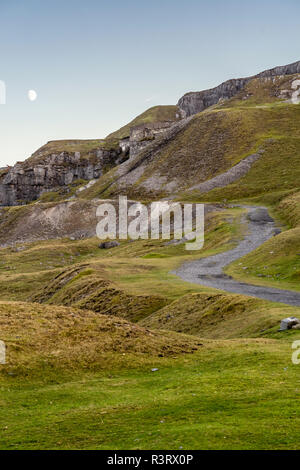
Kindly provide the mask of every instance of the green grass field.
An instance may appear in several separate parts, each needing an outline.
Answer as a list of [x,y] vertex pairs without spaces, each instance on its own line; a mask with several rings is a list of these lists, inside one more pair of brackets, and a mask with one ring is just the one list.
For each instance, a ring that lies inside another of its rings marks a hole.
[[[266,340],[214,341],[204,345],[200,351],[193,354],[169,359],[149,358],[136,368],[133,356],[129,367],[120,361],[117,368],[111,367],[105,371],[92,373],[81,371],[49,374],[46,369],[39,380],[11,377],[1,379],[1,424],[0,445],[2,449],[191,449],[297,449],[299,443],[297,430],[300,424],[298,398],[300,391],[298,367],[291,364],[291,346],[289,342]],[[158,368],[157,372],[150,372],[153,367]]]

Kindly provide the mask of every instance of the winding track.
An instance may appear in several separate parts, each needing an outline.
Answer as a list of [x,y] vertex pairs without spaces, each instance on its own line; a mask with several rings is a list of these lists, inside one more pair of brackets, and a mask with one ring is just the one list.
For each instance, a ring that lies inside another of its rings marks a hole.
[[294,306],[300,306],[300,292],[291,291],[239,282],[224,273],[224,268],[234,261],[251,252],[278,233],[274,222],[269,215],[267,209],[263,207],[260,208],[247,206],[248,217],[244,216],[243,223],[247,223],[248,227],[248,233],[242,241],[234,249],[216,255],[185,263],[178,269],[174,273],[182,279],[189,282],[195,283],[233,293],[237,293]]

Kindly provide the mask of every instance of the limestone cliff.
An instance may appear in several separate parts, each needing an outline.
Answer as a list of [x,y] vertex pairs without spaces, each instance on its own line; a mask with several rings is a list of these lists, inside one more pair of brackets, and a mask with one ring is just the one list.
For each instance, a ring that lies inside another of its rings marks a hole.
[[187,117],[198,113],[217,103],[222,99],[230,99],[243,89],[249,82],[255,78],[263,78],[286,75],[292,75],[300,72],[300,61],[299,61],[289,65],[276,67],[265,71],[257,75],[249,77],[237,79],[232,79],[225,82],[214,88],[198,92],[190,92],[181,97],[178,102],[178,106]]
[[[267,70],[255,76],[229,80],[214,88],[205,91],[188,93],[180,99],[177,106],[156,106],[149,109],[105,139],[52,141],[41,148],[23,163],[18,163],[12,168],[0,169],[0,206],[20,205],[36,200],[44,193],[59,192],[59,199],[69,199],[75,192],[76,179],[82,185],[76,192],[89,197],[100,195],[111,196],[125,191],[135,197],[143,194],[147,196],[167,195],[192,188],[217,177],[239,163],[243,157],[252,157],[263,142],[273,135],[278,121],[279,125],[278,134],[282,135],[282,109],[278,108],[279,117],[273,122],[276,116],[264,111],[266,104],[275,102],[299,104],[300,100],[300,61],[292,64]],[[297,110],[286,109],[290,129],[298,119],[291,117]],[[213,105],[217,105],[213,111],[194,116]],[[49,193],[42,200],[54,201]],[[79,180],[89,181],[88,185]],[[267,127],[269,132],[262,133]],[[93,190],[89,187],[95,183]],[[229,100],[225,105],[223,100]]]
[[18,163],[14,166],[3,171],[0,176],[0,205],[7,206],[16,205],[32,201],[36,199],[45,192],[54,190],[55,188],[67,186],[80,179],[85,180],[90,180],[100,177],[106,169],[109,169],[119,163],[121,155],[121,149],[113,150],[107,150],[99,148],[91,151],[89,155],[83,158],[79,152],[70,152],[64,151],[58,154],[53,153],[46,155],[37,152],[33,157],[22,163]]

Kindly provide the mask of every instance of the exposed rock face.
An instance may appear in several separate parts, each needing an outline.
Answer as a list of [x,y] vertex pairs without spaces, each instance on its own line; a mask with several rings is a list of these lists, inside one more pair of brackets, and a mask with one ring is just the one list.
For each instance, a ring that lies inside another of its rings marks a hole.
[[[119,148],[108,150],[99,148],[91,151],[88,156],[82,157],[78,151],[72,152],[65,151],[60,153],[44,154],[47,146],[41,148],[30,158],[24,162],[19,162],[12,168],[3,169],[0,179],[0,206],[10,206],[22,204],[36,200],[44,193],[69,185],[74,181],[80,179],[86,180],[93,184],[103,173],[105,169],[111,168],[138,154],[173,125],[175,121],[164,121],[162,122],[148,123],[133,127],[130,132],[130,137],[119,140]],[[86,189],[89,185],[81,188]]]
[[299,61],[289,65],[276,67],[272,69],[263,72],[257,75],[249,77],[229,80],[214,88],[198,92],[193,92],[185,94],[178,102],[179,107],[186,116],[190,116],[198,113],[213,105],[217,104],[220,99],[228,99],[234,96],[246,86],[249,81],[255,78],[264,78],[276,76],[291,75],[300,73],[300,61]]
[[130,129],[130,137],[120,141],[120,146],[123,152],[129,152],[131,158],[135,157],[139,153],[147,147],[156,139],[160,136],[165,134],[166,132],[176,121],[161,121],[163,122],[145,123],[138,126],[135,126]]
[[37,162],[28,160],[23,163],[18,163],[13,167],[8,169],[0,178],[0,205],[5,206],[11,206],[35,200],[43,193],[59,187],[67,186],[77,179],[92,180],[101,176],[105,166],[113,166],[117,164],[120,157],[121,151],[97,149],[89,158],[80,158],[80,152],[69,153],[65,152],[49,155]]
[[[118,167],[116,180],[110,185],[110,190],[112,195],[120,194],[136,183],[143,174],[149,163],[162,148],[163,148],[183,130],[193,118],[190,117],[173,123],[167,127],[161,128],[161,132],[155,133],[155,138],[144,141],[132,141],[130,148],[130,158]],[[152,189],[156,189],[152,186],[158,185],[159,189],[162,182],[160,178],[153,174],[153,180],[151,186]],[[176,182],[171,182],[171,184],[176,186]]]
[[181,98],[178,102],[178,106],[185,112],[186,116],[190,116],[201,112],[209,107],[218,103],[220,99],[226,99],[231,98],[236,95],[239,91],[243,89],[246,84],[250,81],[250,78],[243,79],[234,79],[227,81],[216,87],[211,89],[198,92],[194,92],[188,93]]

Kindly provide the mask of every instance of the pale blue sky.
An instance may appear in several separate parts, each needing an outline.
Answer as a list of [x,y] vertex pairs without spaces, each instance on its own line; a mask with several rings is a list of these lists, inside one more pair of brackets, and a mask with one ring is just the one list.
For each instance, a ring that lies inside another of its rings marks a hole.
[[[300,0],[128,0],[0,0],[0,80],[5,81],[7,88],[7,105],[0,105],[0,167],[24,159],[49,140],[69,138],[102,138],[148,108],[157,104],[175,104],[185,92],[210,88],[229,78],[251,75],[271,67],[300,60]],[[35,102],[30,102],[26,96],[29,89],[35,89],[39,96]]]

